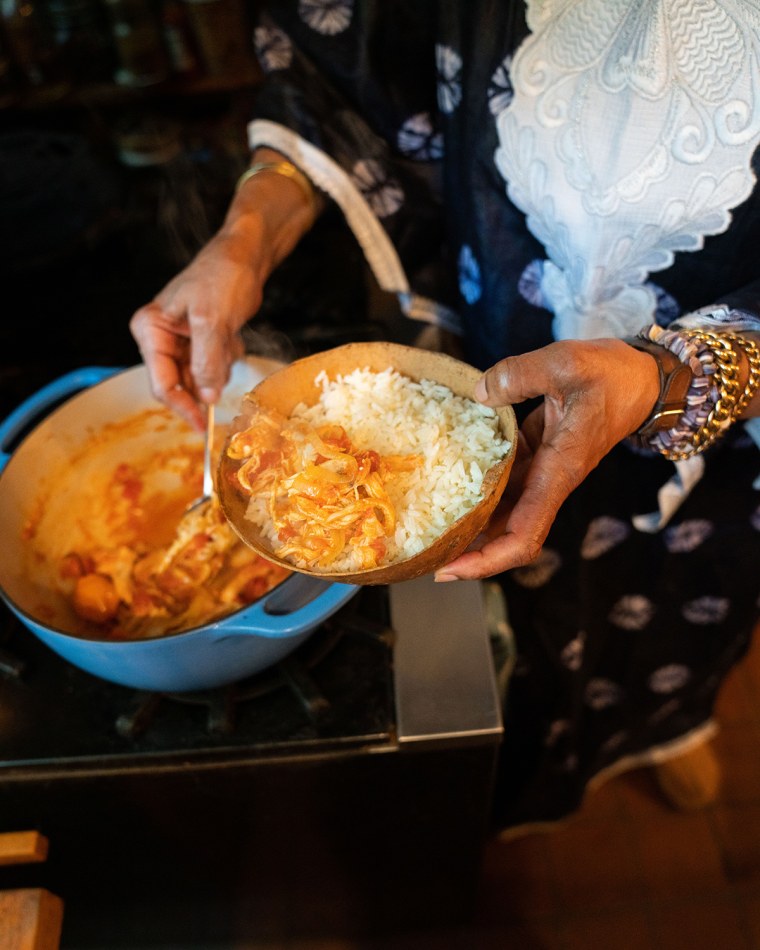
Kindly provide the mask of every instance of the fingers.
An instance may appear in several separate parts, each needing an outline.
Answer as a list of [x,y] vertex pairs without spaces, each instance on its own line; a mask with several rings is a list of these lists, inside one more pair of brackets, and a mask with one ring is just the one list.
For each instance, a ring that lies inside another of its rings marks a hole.
[[193,394],[195,390],[189,367],[190,342],[181,320],[173,319],[155,301],[137,310],[130,322],[130,329],[139,349],[148,374],[150,388],[154,397],[177,413],[195,428],[202,431],[204,427],[204,416]]
[[192,262],[163,288],[152,302],[137,311],[130,322],[130,327],[148,371],[152,391],[159,400],[176,411],[196,427],[202,429],[204,425],[204,405],[216,403],[228,380],[232,365],[244,352],[239,330],[257,310],[261,300],[260,256],[263,251],[244,229],[233,234],[219,232],[199,253]]
[[477,551],[469,551],[435,573],[435,581],[483,578],[531,563],[539,554],[561,505],[587,472],[568,470],[562,454],[549,446],[542,446],[537,452],[524,483],[522,491],[507,520],[503,534],[488,541]]
[[449,564],[435,572],[434,579],[438,583],[462,580],[475,580],[491,577],[530,561],[523,561],[519,552],[519,543],[510,535],[504,535],[485,543],[480,550],[467,552]]
[[176,385],[183,383],[182,368],[186,361],[188,350],[188,340],[180,334],[178,326],[172,326],[172,321],[168,319],[157,303],[152,302],[137,311],[131,319],[130,328],[147,368],[153,394],[162,402],[166,402]]
[[161,401],[183,418],[196,430],[200,432],[205,431],[205,414],[198,402],[187,388],[179,382],[166,395]]
[[439,581],[483,578],[530,563],[537,557],[560,507],[592,466],[575,456],[562,435],[553,440],[545,434],[545,404],[541,405],[526,417],[518,434],[518,450],[502,504],[496,512],[508,515],[489,525],[486,542],[476,551],[468,552],[438,571],[435,579]]
[[233,330],[224,321],[208,316],[206,310],[199,305],[192,308],[189,318],[181,294],[175,294],[164,306],[157,299],[137,310],[130,323],[130,329],[137,343],[148,372],[152,392],[157,399],[177,412],[196,428],[204,428],[202,405],[217,402],[228,379],[232,364],[243,355],[244,349],[240,333]]
[[191,343],[190,366],[191,374],[200,399],[207,404],[217,403],[223,388],[227,383],[232,365],[243,353],[243,344],[239,333],[222,326],[204,316],[192,316],[190,320]]
[[435,579],[478,578],[527,564],[537,556],[562,503],[608,451],[636,427],[636,419],[645,418],[655,398],[658,384],[653,361],[618,339],[556,342],[536,351],[503,360],[483,374],[476,387],[474,396],[486,405],[497,407],[543,396],[543,404],[526,418],[521,427],[521,448],[526,447],[529,466],[520,493],[501,536],[484,544],[478,551],[470,551],[438,572]]

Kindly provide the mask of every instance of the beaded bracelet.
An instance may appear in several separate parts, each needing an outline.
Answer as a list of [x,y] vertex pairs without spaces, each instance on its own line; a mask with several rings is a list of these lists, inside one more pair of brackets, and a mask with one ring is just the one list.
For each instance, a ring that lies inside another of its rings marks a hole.
[[686,408],[675,426],[667,430],[656,432],[646,440],[649,447],[669,458],[672,453],[680,451],[683,446],[691,443],[694,435],[705,423],[717,399],[717,393],[712,378],[716,372],[715,360],[711,349],[698,341],[690,339],[681,332],[663,328],[655,324],[643,328],[638,335],[641,339],[650,341],[668,349],[692,370],[692,380],[686,398]]
[[[648,440],[650,446],[672,461],[684,460],[710,447],[723,433],[729,424],[744,411],[760,386],[760,350],[755,342],[732,332],[716,333],[697,329],[665,330],[656,326],[645,327],[639,334],[640,337],[664,346],[690,366],[693,375],[686,401],[687,406],[678,423],[673,429],[653,434]],[[739,393],[739,360],[736,349],[744,351],[749,367],[749,377],[743,392]]]
[[307,176],[291,162],[283,160],[279,161],[254,163],[241,175],[236,184],[235,193],[237,193],[247,181],[263,172],[271,172],[290,179],[298,185],[304,194],[309,204],[314,218],[318,215],[318,206],[314,188]]

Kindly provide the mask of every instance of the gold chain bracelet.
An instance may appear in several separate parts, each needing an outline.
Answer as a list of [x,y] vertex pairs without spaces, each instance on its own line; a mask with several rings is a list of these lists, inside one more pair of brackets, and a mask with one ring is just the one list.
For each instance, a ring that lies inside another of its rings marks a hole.
[[[736,414],[740,403],[745,407],[756,390],[751,388],[752,374],[743,393],[739,397],[739,359],[732,345],[732,337],[736,339],[736,334],[723,334],[711,333],[705,330],[680,330],[681,334],[707,346],[712,352],[715,362],[714,382],[718,389],[718,399],[704,422],[692,436],[690,444],[682,450],[671,449],[664,455],[673,462],[682,461],[710,447],[722,434],[728,424]],[[754,343],[740,338],[748,355],[746,344],[750,343],[754,348]],[[760,374],[755,377],[760,381]]]
[[724,333],[723,336],[743,350],[748,362],[749,370],[748,381],[742,394],[738,400],[734,414],[738,416],[743,413],[760,387],[760,347],[752,340],[735,333]]

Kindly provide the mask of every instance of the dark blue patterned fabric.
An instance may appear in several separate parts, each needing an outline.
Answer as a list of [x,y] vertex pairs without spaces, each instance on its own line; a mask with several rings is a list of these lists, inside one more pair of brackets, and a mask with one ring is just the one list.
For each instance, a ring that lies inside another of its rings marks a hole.
[[[760,469],[758,448],[739,430],[707,454],[707,472],[666,530],[652,535],[635,530],[631,517],[657,509],[657,489],[674,473],[671,463],[618,446],[566,502],[537,563],[502,577],[519,653],[505,708],[506,730],[494,818],[499,826],[558,818],[577,807],[587,782],[599,770],[685,734],[707,721],[722,678],[745,650],[758,615],[758,565],[760,561],[760,493],[751,486]],[[494,116],[510,102],[509,58],[527,32],[522,3],[491,0],[280,0],[267,4],[255,42],[268,79],[257,101],[256,116],[284,124],[331,155],[359,184],[399,252],[413,290],[453,307],[463,317],[465,357],[481,367],[550,342],[552,314],[542,306],[540,278],[546,251],[527,229],[523,213],[511,204],[493,158],[497,145]],[[734,302],[749,312],[760,313],[760,191],[755,189],[724,234],[707,238],[703,250],[677,254],[671,268],[653,274],[660,323],[718,301]]]

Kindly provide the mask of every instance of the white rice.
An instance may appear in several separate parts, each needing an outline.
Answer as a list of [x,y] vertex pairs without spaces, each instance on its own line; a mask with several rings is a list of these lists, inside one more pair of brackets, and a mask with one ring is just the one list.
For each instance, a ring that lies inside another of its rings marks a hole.
[[[430,380],[414,381],[390,368],[381,372],[359,369],[331,380],[322,371],[314,381],[322,389],[318,402],[310,407],[299,403],[291,415],[312,425],[341,424],[357,450],[371,449],[382,455],[421,455],[422,465],[389,481],[386,488],[397,512],[397,525],[384,564],[411,557],[430,545],[444,530],[478,504],[483,498],[482,485],[485,472],[508,454],[512,444],[503,438],[495,411]],[[264,504],[253,500],[246,515],[268,533],[275,551],[279,545]],[[357,570],[354,553],[348,550],[331,565],[330,572]]]

